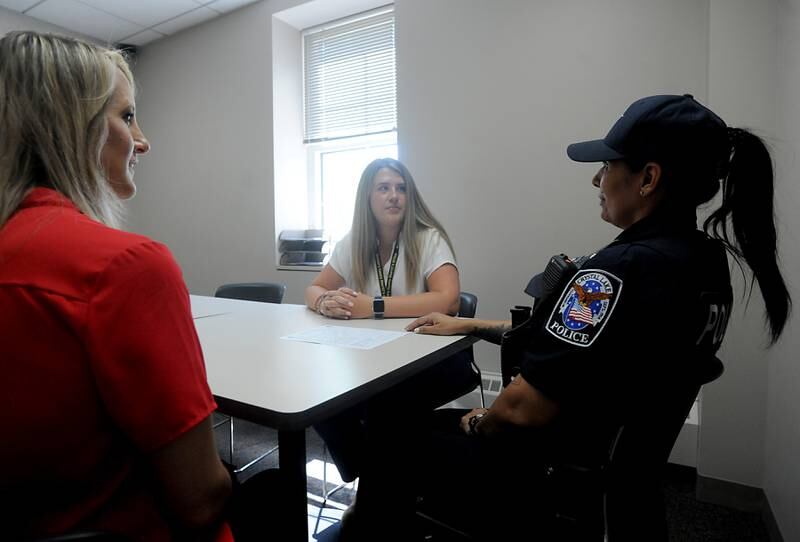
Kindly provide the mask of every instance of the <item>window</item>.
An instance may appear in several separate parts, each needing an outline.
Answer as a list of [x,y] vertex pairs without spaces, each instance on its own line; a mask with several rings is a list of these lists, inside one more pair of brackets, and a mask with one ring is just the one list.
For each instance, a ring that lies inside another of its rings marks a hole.
[[304,126],[303,137],[307,158],[309,228],[321,229],[334,244],[350,229],[357,184],[364,167],[375,158],[386,157],[397,158],[397,137],[395,40],[393,7],[385,7],[303,31],[303,110]]
[[309,215],[313,220],[312,227],[324,230],[326,236],[333,244],[341,239],[349,230],[351,226],[357,187],[362,172],[368,163],[377,158],[391,157],[397,159],[396,135],[392,133],[381,137],[367,136],[347,139],[337,143],[312,144],[308,146],[310,181]]

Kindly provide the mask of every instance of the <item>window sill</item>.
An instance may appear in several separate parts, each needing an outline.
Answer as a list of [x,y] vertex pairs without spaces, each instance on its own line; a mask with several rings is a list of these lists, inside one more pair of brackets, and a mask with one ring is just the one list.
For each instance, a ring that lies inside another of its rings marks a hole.
[[312,264],[310,265],[282,265],[276,266],[276,270],[281,271],[319,272],[323,269],[324,265],[320,264]]

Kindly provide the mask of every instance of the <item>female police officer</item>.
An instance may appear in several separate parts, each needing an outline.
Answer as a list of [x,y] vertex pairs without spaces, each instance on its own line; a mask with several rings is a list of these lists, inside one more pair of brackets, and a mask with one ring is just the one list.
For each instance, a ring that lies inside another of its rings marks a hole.
[[[727,127],[721,118],[689,96],[663,95],[643,98],[633,103],[603,139],[569,145],[567,153],[574,161],[603,163],[592,182],[599,192],[602,219],[624,230],[613,242],[584,261],[550,296],[540,289],[520,358],[512,360],[518,374],[486,411],[438,413],[440,428],[424,451],[425,460],[408,472],[425,481],[424,494],[441,497],[464,527],[488,526],[488,536],[538,530],[530,521],[536,507],[515,509],[518,491],[510,491],[552,453],[574,453],[588,460],[609,444],[616,430],[660,401],[694,385],[698,368],[712,359],[723,338],[732,298],[726,251],[749,266],[763,296],[772,342],[778,341],[792,304],[776,260],[776,234],[773,215],[773,174],[769,152],[758,137],[742,129]],[[401,476],[378,462],[362,473],[357,517],[364,530],[381,521],[381,514],[402,513],[413,508],[412,496],[390,483]],[[511,322],[459,319],[433,313],[415,320],[407,329],[429,334],[472,334],[499,344]],[[704,223],[704,233],[696,228],[696,207],[714,198],[722,185],[722,203]],[[389,433],[382,438],[373,435],[372,446],[386,450],[398,439]],[[536,486],[524,485],[528,494]]]

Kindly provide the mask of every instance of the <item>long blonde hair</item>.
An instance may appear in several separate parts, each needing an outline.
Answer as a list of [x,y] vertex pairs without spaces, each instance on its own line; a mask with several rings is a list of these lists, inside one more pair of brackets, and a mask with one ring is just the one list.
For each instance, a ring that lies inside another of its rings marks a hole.
[[86,215],[112,227],[119,227],[122,204],[106,180],[100,160],[101,152],[107,137],[105,110],[113,95],[116,70],[120,69],[133,87],[133,77],[124,56],[120,52],[104,48],[73,38],[33,32],[11,32],[0,39],[0,228],[8,220],[32,188],[42,186],[54,189],[68,198]]
[[417,189],[412,176],[406,167],[399,161],[391,158],[383,158],[372,161],[363,171],[358,185],[351,232],[352,252],[353,287],[358,291],[364,292],[367,286],[369,274],[374,263],[377,240],[377,225],[370,206],[370,199],[374,178],[378,171],[384,168],[392,169],[404,179],[406,191],[406,211],[400,234],[400,240],[404,247],[406,279],[406,287],[410,292],[416,283],[419,271],[421,249],[418,235],[429,228],[437,230],[455,256],[452,243],[443,226],[431,213]]

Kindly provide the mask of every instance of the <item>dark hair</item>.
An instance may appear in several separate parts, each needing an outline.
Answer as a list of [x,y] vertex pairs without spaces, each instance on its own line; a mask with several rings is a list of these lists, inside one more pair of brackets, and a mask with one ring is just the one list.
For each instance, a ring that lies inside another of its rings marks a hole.
[[685,156],[676,160],[653,156],[649,160],[623,159],[631,171],[640,171],[647,161],[655,161],[661,165],[665,183],[666,205],[690,205],[694,208],[711,200],[722,186],[722,203],[704,222],[703,228],[708,235],[721,241],[740,266],[743,258],[754,275],[748,286],[748,298],[754,285],[757,281],[765,304],[766,319],[771,333],[771,345],[778,341],[791,311],[792,300],[778,265],[777,248],[777,236],[774,212],[774,174],[770,153],[762,139],[747,130],[736,128],[727,128],[728,140],[716,157]]
[[[763,141],[751,132],[737,128],[729,128],[732,146],[728,173],[722,179],[722,205],[704,221],[704,231],[722,241],[734,256],[744,258],[754,275],[754,280],[758,282],[765,304],[766,315],[771,332],[771,342],[775,344],[782,333],[792,305],[791,298],[779,268],[777,254],[777,236],[774,213],[774,174],[770,153]],[[729,237],[728,216],[734,237],[733,243]],[[753,280],[749,287],[752,294]]]

